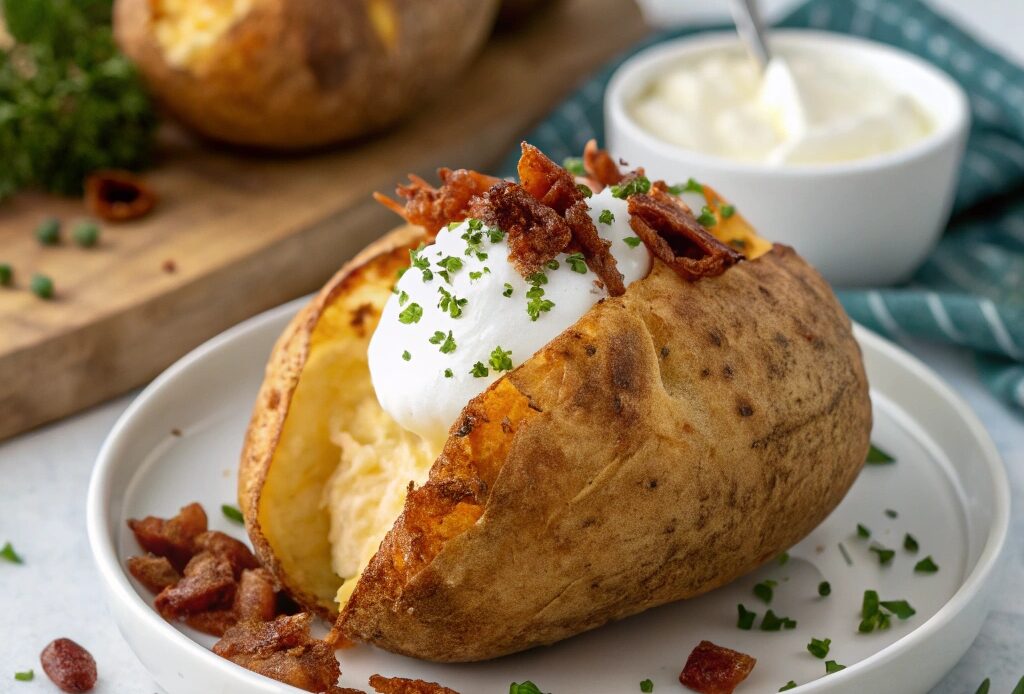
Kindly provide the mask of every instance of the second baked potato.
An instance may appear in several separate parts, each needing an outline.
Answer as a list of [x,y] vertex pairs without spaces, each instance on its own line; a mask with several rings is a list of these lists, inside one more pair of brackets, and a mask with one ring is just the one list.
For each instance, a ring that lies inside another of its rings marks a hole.
[[208,137],[232,143],[275,149],[292,149],[319,146],[381,130],[401,118],[461,72],[477,52],[491,29],[499,0],[189,0],[115,0],[114,29],[119,45],[140,69],[152,90],[182,121]]
[[[254,413],[242,459],[239,497],[258,555],[301,602],[329,616],[341,606],[337,626],[348,637],[411,656],[440,661],[478,661],[552,642],[668,602],[703,594],[752,570],[803,538],[840,502],[865,461],[871,422],[866,377],[848,320],[828,286],[791,248],[761,242],[738,214],[719,218],[714,234],[746,247],[750,258],[715,276],[688,282],[657,258],[649,275],[593,306],[581,319],[466,405],[439,452],[397,425],[377,403],[366,362],[368,343],[410,250],[426,239],[424,230],[405,226],[374,244],[343,269],[293,322],[276,347]],[[337,575],[339,534],[365,532],[370,552]],[[338,505],[363,509],[338,526]],[[336,472],[343,457],[352,474],[339,486]]]

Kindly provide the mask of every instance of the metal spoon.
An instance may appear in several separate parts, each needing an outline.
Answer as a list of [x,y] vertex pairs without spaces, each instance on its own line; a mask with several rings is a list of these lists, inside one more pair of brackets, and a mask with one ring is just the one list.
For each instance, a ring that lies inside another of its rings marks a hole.
[[766,38],[767,33],[756,0],[731,0],[730,8],[738,33],[745,44],[749,54],[758,62],[763,71],[772,57]]

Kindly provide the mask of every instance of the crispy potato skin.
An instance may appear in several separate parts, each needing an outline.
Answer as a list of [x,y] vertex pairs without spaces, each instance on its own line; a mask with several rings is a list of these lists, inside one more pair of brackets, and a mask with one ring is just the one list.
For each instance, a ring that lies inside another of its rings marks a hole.
[[[665,603],[703,594],[754,569],[804,537],[839,503],[862,467],[869,443],[871,416],[867,379],[847,318],[825,281],[791,249],[779,245],[758,260],[740,263],[720,276],[687,284],[657,260],[650,276],[631,285],[622,297],[604,300],[556,340],[468,404],[424,487],[411,493],[404,513],[361,578],[338,623],[348,636],[403,654],[435,661],[475,661],[550,643]],[[453,481],[487,490],[474,496],[483,513],[462,523],[446,542],[436,543],[432,522],[421,522],[422,509],[448,493]],[[530,416],[494,427],[495,413],[513,411],[516,401],[528,403]],[[472,441],[475,428],[487,427],[488,452]]]
[[[598,303],[576,324],[467,405],[425,484],[410,493],[404,511],[360,579],[336,626],[346,635],[402,654],[435,661],[482,660],[553,642],[665,603],[702,594],[747,573],[806,536],[840,502],[862,466],[869,443],[871,415],[867,380],[849,321],[825,281],[791,249],[777,245],[766,256],[737,265],[718,277],[686,283],[657,260],[650,276],[631,285],[625,295]],[[353,288],[392,272],[421,237],[415,228],[404,227],[374,244],[346,266],[293,322],[276,346],[250,427],[240,473],[240,500],[257,554],[299,601],[330,615],[330,600],[310,593],[302,579],[288,575],[259,526],[260,497],[318,321]]]
[[494,21],[499,0],[266,0],[252,0],[252,7],[193,62],[172,61],[155,34],[155,0],[115,0],[114,32],[121,48],[139,66],[153,92],[182,121],[208,137],[236,144],[271,149],[304,149],[348,139],[381,130],[406,115],[462,71],[479,50]]

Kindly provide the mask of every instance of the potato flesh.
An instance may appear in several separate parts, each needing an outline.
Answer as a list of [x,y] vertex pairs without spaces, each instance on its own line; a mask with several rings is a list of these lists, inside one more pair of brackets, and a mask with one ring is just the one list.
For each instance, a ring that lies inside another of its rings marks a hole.
[[254,0],[159,0],[153,3],[154,34],[168,63],[177,67],[186,67],[201,61],[202,57],[234,24],[251,10]]
[[384,537],[402,511],[410,482],[419,485],[423,483],[436,454],[421,438],[404,430],[382,410],[371,390],[357,408],[354,414],[331,438],[341,450],[341,460],[325,488],[323,502],[330,516],[330,539],[334,571],[344,580],[336,596],[340,608],[344,606],[356,584],[356,580],[377,550]]

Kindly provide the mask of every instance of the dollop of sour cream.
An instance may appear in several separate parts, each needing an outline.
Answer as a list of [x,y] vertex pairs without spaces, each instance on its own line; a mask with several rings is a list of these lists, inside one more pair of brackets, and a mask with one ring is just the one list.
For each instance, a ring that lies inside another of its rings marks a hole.
[[629,106],[633,118],[645,129],[662,140],[693,150],[736,160],[774,164],[824,164],[855,160],[901,149],[925,137],[934,127],[916,100],[867,68],[824,53],[785,49],[777,54],[762,73],[757,64],[740,51],[713,52],[677,63],[653,80]]
[[[541,277],[522,278],[509,261],[507,237],[473,219],[440,231],[434,243],[416,252],[414,265],[401,276],[371,339],[368,351],[369,372],[380,405],[399,425],[423,438],[438,451],[464,405],[507,371],[519,365],[581,317],[597,301],[609,295],[578,255],[561,253]],[[630,228],[627,201],[614,197],[609,187],[588,199],[589,212],[601,236],[612,244],[610,249],[627,286],[650,273],[651,253]]]

